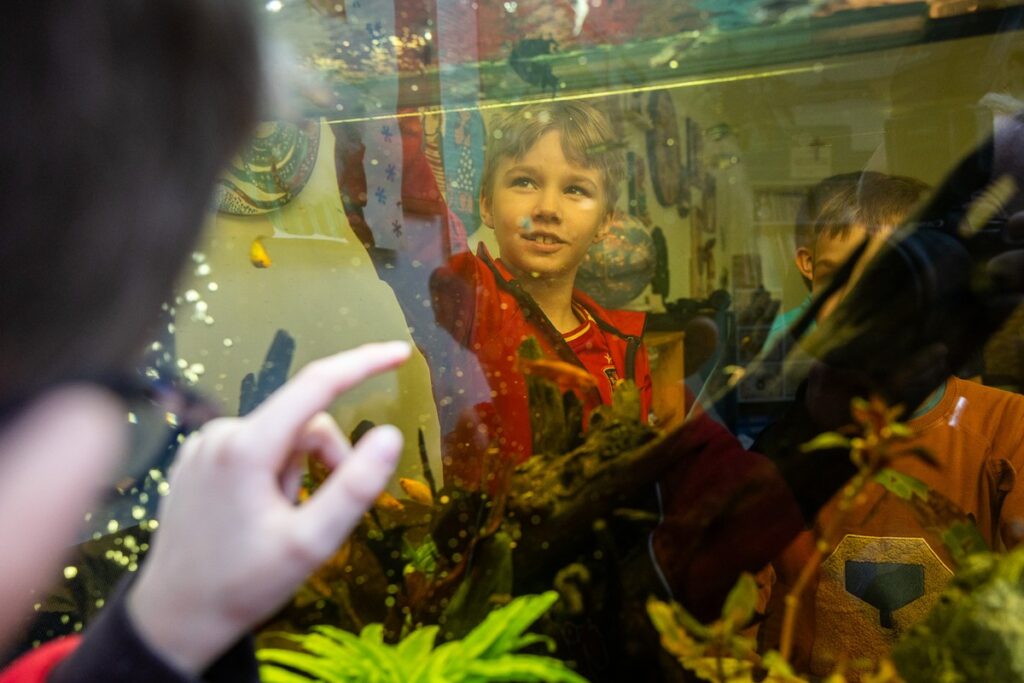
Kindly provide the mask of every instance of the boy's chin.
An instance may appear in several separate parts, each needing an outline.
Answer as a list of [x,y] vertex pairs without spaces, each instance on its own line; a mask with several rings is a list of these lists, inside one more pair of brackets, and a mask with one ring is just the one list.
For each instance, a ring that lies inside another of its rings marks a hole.
[[541,281],[546,280],[558,280],[566,278],[569,272],[565,269],[549,264],[531,262],[520,262],[509,268],[517,278],[523,280]]

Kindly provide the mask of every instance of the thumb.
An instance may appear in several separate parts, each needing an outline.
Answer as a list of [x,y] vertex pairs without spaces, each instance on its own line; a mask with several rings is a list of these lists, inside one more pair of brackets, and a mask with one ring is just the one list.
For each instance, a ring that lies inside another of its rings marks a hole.
[[330,553],[346,538],[384,488],[393,473],[399,457],[403,443],[401,432],[392,425],[377,427],[366,433],[353,449],[352,453],[324,482],[313,496],[299,508],[300,523],[308,538],[322,539],[328,546],[325,552]]

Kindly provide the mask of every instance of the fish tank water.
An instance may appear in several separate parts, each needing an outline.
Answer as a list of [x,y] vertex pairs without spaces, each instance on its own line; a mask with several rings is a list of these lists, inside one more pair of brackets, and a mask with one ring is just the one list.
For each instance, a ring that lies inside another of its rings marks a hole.
[[[309,662],[331,661],[341,680],[826,680],[1002,680],[1024,680],[1024,642],[1009,622],[942,630],[961,617],[934,615],[990,589],[1024,536],[1024,447],[1019,416],[1024,415],[1024,316],[1001,294],[1001,274],[1024,232],[1024,4],[1005,0],[258,0],[267,45],[268,113],[216,185],[203,240],[167,303],[139,373],[215,399],[227,415],[245,415],[307,362],[367,342],[401,339],[415,345],[411,361],[347,394],[330,413],[353,442],[372,425],[394,423],[406,438],[396,477],[353,535],[256,636],[266,680],[328,680]],[[59,589],[39,597],[25,648],[83,629],[121,577],[138,569],[158,524],[167,471],[188,431],[176,416],[141,405],[131,411],[134,469],[87,518]],[[514,145],[516,116],[600,128],[599,143],[574,148],[545,134]],[[582,243],[569,232],[593,197],[615,199],[599,212],[600,234]],[[515,246],[538,259],[563,259],[549,274],[523,267]],[[299,497],[313,495],[326,470],[313,456]],[[991,609],[1020,603],[1023,584],[1010,582]],[[310,633],[333,634],[333,651],[317,651]]]

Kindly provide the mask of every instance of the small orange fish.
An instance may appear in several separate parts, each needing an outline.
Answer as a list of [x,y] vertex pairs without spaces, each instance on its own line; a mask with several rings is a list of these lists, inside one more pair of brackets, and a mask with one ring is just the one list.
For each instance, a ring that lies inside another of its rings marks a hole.
[[520,356],[517,360],[517,370],[525,375],[538,377],[584,391],[597,388],[596,379],[588,372],[579,366],[562,361],[546,359],[527,359]]
[[374,507],[386,510],[398,512],[405,509],[400,501],[387,491],[384,491],[379,495],[374,504]]
[[250,261],[252,265],[258,268],[269,268],[272,264],[270,257],[265,247],[262,242],[262,237],[255,238],[250,246],[249,255]]
[[429,487],[425,484],[413,479],[405,478],[399,478],[399,485],[413,501],[426,505],[433,505],[433,496]]

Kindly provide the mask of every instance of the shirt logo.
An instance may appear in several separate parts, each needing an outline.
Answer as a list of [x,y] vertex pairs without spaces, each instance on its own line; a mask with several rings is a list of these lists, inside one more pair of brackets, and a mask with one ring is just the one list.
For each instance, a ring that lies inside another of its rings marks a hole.
[[901,634],[925,617],[952,576],[951,572],[923,537],[883,537],[849,534],[842,539],[833,552],[822,564],[814,600],[815,628],[811,657],[811,672],[825,674],[832,671],[836,662],[843,658],[878,657],[886,654]]

